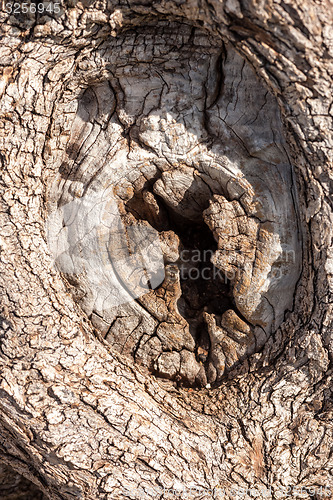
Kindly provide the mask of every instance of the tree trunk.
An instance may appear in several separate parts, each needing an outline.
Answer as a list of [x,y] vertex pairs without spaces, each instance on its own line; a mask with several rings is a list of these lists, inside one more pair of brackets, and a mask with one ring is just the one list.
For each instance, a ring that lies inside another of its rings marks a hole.
[[36,498],[43,493],[49,499],[236,498],[332,498],[333,481],[332,460],[332,290],[333,282],[331,169],[332,165],[332,3],[328,1],[279,2],[252,0],[121,2],[81,0],[41,13],[46,4],[16,4],[2,12],[1,79],[1,350],[0,451],[3,464],[1,498],[13,498],[11,487],[17,480],[17,498]]

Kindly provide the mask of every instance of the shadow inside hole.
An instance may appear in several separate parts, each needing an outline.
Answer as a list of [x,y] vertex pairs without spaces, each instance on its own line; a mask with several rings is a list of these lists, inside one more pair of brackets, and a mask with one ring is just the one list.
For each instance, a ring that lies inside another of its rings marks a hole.
[[[179,270],[179,275],[182,294],[177,303],[179,313],[189,324],[190,333],[199,345],[208,350],[209,344],[207,329],[203,316],[204,312],[220,317],[227,309],[234,309],[230,283],[226,278],[223,272],[212,264],[211,259],[217,249],[217,244],[211,231],[202,219],[195,222],[182,216],[165,203],[162,197],[154,193],[154,198],[158,207],[157,212],[153,213],[145,201],[143,193],[149,191],[152,195],[152,186],[156,179],[146,182],[144,190],[135,192],[133,196],[126,204],[126,208],[136,219],[145,220],[158,231],[173,231],[178,237],[180,241],[179,259],[175,263]],[[209,206],[209,198],[202,210]],[[165,257],[165,266],[170,262]]]
[[217,249],[217,244],[209,228],[202,221],[202,224],[188,224],[183,226],[181,231],[177,233],[183,245],[184,249],[181,253],[181,258],[179,264],[180,276],[180,280],[182,291],[182,295],[178,302],[178,308],[181,315],[188,321],[192,335],[197,338],[205,324],[202,316],[204,312],[220,316],[228,309],[233,308],[231,297],[231,289],[230,284],[220,269],[217,268],[212,264],[211,259]]

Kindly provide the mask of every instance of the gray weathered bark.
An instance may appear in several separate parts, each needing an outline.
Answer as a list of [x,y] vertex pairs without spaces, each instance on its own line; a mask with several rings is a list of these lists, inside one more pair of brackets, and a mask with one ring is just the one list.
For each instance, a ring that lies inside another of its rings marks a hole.
[[[247,0],[170,2],[131,2],[125,4],[113,2],[72,2],[57,15],[1,14],[3,41],[1,48],[1,254],[1,398],[0,402],[1,460],[35,484],[48,498],[166,498],[170,495],[191,498],[281,498],[287,493],[304,498],[330,498],[333,486],[332,453],[332,247],[332,2],[282,2]],[[190,269],[206,268],[211,280],[182,280],[182,272],[188,273]],[[208,249],[211,259],[200,263],[183,258]],[[213,279],[214,268],[223,273]]]

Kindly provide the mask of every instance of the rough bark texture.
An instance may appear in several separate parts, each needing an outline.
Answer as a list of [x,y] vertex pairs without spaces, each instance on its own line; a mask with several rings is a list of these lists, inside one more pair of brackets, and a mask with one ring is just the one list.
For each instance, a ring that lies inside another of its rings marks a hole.
[[[33,483],[50,499],[195,498],[282,498],[286,493],[304,498],[330,498],[333,487],[332,452],[332,295],[333,279],[332,228],[332,2],[240,0],[137,3],[71,1],[58,16],[2,14],[1,79],[1,346],[0,459]],[[188,279],[190,269],[207,269],[210,280]],[[196,262],[194,255],[208,251],[209,259]]]
[[2,500],[45,500],[46,498],[40,490],[34,484],[12,469],[12,468],[2,464],[0,467],[0,494]]

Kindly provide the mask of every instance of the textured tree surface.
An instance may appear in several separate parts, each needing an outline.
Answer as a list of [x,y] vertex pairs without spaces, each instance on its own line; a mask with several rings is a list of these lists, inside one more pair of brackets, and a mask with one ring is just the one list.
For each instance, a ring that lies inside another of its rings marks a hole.
[[331,386],[333,346],[332,275],[332,144],[333,4],[329,1],[223,0],[151,3],[130,0],[126,2],[68,1],[59,14],[1,13],[1,219],[0,262],[1,310],[0,497],[6,499],[238,498],[332,498],[333,485],[332,433],[333,397]]
[[32,482],[28,480],[8,466],[1,464],[0,469],[0,492],[2,500],[45,500],[46,497],[43,494]]

